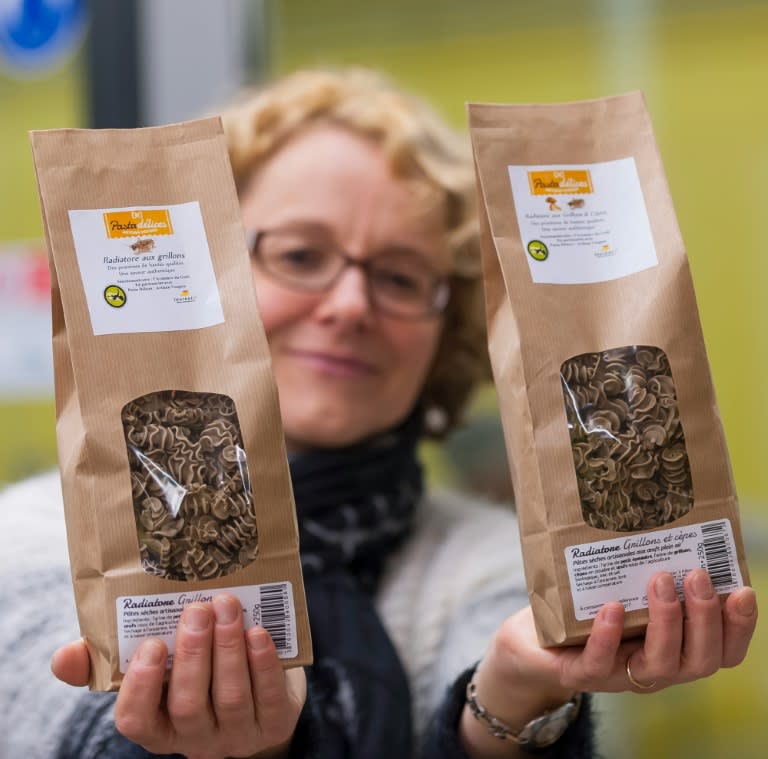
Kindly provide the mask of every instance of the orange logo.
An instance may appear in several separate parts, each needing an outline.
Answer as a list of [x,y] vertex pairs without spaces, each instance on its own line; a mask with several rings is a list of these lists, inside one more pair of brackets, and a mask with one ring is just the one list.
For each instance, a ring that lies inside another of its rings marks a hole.
[[169,211],[164,209],[120,211],[103,213],[108,238],[130,238],[147,236],[170,235],[173,231]]
[[528,171],[529,184],[532,195],[575,194],[593,193],[593,187],[589,170],[564,170]]

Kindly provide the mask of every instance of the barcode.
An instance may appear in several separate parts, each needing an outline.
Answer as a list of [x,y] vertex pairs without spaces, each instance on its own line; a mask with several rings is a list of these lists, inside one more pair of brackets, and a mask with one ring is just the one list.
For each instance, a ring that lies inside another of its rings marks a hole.
[[260,587],[260,624],[270,633],[279,654],[290,648],[289,631],[289,620],[290,606],[286,583],[266,585]]
[[731,585],[734,581],[732,570],[731,559],[724,521],[701,525],[706,568],[710,576],[715,589]]

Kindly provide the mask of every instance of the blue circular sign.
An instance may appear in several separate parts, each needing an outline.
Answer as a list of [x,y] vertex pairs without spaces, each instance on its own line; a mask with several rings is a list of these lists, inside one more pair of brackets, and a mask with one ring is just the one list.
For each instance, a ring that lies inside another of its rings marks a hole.
[[52,67],[76,49],[80,42],[85,28],[87,12],[85,0],[0,0],[0,59],[12,69],[31,72],[39,71]]

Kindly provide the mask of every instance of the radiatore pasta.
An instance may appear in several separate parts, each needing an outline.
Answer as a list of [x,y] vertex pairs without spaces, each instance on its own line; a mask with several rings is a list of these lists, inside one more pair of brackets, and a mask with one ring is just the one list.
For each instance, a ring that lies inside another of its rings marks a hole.
[[666,524],[684,516],[693,506],[691,474],[672,376],[666,355],[660,349],[649,346],[628,346],[622,348],[576,356],[563,363],[560,371],[567,420],[583,518],[588,525],[605,530],[624,531],[642,530]]
[[236,410],[231,398],[219,394],[166,391],[136,399],[125,406],[121,415],[130,465],[132,494],[142,567],[149,573],[170,579],[185,580],[211,579],[229,574],[250,564],[258,554],[258,529],[253,495]]

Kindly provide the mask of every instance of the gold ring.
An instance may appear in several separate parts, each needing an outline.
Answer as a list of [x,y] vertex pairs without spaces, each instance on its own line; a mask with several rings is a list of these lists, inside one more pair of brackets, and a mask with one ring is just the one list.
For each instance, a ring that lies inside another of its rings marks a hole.
[[651,689],[655,687],[657,683],[654,681],[648,684],[643,684],[636,680],[632,674],[630,666],[630,657],[627,658],[625,667],[628,678],[631,684],[635,687],[641,690],[646,690]]

